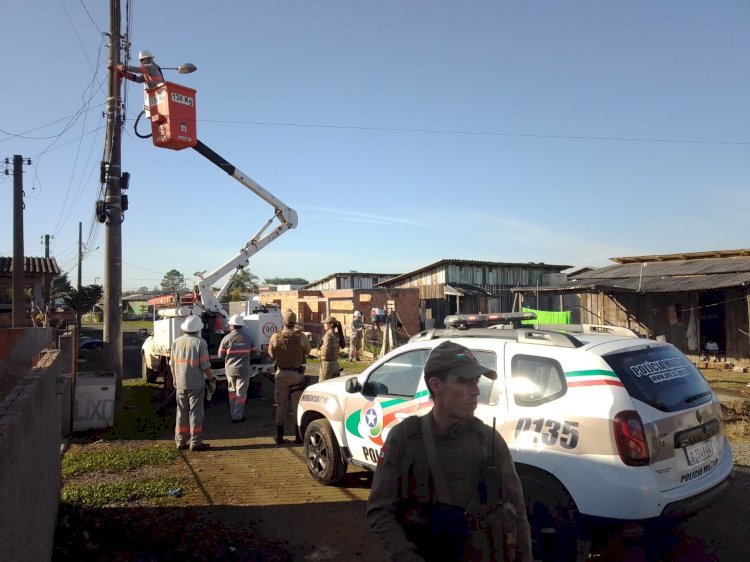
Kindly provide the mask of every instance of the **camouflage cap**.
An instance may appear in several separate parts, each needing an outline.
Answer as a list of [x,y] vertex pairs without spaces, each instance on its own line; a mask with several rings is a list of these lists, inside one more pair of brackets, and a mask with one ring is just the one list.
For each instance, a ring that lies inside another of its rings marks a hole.
[[284,312],[283,319],[284,323],[287,324],[295,324],[297,320],[297,317],[293,310],[289,309],[288,309]]
[[448,340],[443,342],[432,350],[424,366],[425,379],[445,373],[451,373],[461,378],[471,378],[478,377],[483,375],[493,380],[497,378],[497,372],[482,365],[476,358],[471,350],[452,341]]
[[326,324],[330,323],[334,324],[338,322],[337,321],[335,317],[331,316],[329,316],[322,321],[322,324]]

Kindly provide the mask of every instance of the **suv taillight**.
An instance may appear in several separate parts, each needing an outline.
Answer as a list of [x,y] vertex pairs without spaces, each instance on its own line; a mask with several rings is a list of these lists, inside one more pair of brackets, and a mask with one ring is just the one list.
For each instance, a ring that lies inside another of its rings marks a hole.
[[620,457],[625,464],[629,466],[647,466],[650,462],[650,457],[643,424],[640,417],[636,411],[624,411],[617,414],[614,418],[614,427],[615,439]]

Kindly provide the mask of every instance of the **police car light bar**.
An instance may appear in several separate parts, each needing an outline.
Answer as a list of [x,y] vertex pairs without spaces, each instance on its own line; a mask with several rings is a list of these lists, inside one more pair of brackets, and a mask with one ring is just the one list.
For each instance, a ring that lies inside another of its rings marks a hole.
[[450,315],[445,317],[444,322],[445,326],[458,329],[483,328],[504,324],[509,324],[516,328],[521,327],[523,321],[537,320],[536,314],[529,312],[512,312],[510,313],[470,314],[464,314]]

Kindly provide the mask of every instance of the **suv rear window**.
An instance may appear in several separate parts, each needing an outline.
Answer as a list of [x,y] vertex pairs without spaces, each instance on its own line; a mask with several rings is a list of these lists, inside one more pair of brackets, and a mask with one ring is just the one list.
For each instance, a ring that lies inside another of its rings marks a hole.
[[632,397],[662,411],[669,412],[690,408],[709,401],[711,397],[711,388],[698,369],[678,350],[671,346],[660,346],[609,355],[603,357],[617,375]]

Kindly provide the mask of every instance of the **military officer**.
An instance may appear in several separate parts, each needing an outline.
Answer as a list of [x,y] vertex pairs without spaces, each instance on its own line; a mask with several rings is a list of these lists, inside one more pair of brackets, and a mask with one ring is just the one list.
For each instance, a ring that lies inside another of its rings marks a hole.
[[339,376],[341,369],[337,361],[340,353],[341,347],[339,335],[336,331],[341,328],[339,323],[335,317],[330,316],[322,321],[325,330],[319,351],[320,365],[319,382]]
[[306,385],[306,381],[304,373],[306,358],[311,348],[309,340],[305,334],[294,329],[297,321],[296,314],[289,308],[283,315],[284,329],[271,337],[268,350],[270,356],[274,359],[276,366],[274,398],[277,406],[275,420],[277,432],[275,439],[276,444],[284,444],[284,425],[290,401],[292,413],[295,418],[295,444],[302,444],[302,439],[296,421],[296,412],[300,397]]
[[410,416],[388,433],[375,474],[367,507],[367,516],[374,531],[381,539],[391,560],[400,562],[435,561],[495,561],[532,562],[531,541],[522,488],[506,443],[498,433],[474,416],[479,394],[478,381],[481,375],[495,380],[496,372],[480,364],[468,348],[448,340],[433,348],[424,367],[424,377],[434,404],[431,412],[422,417]]

